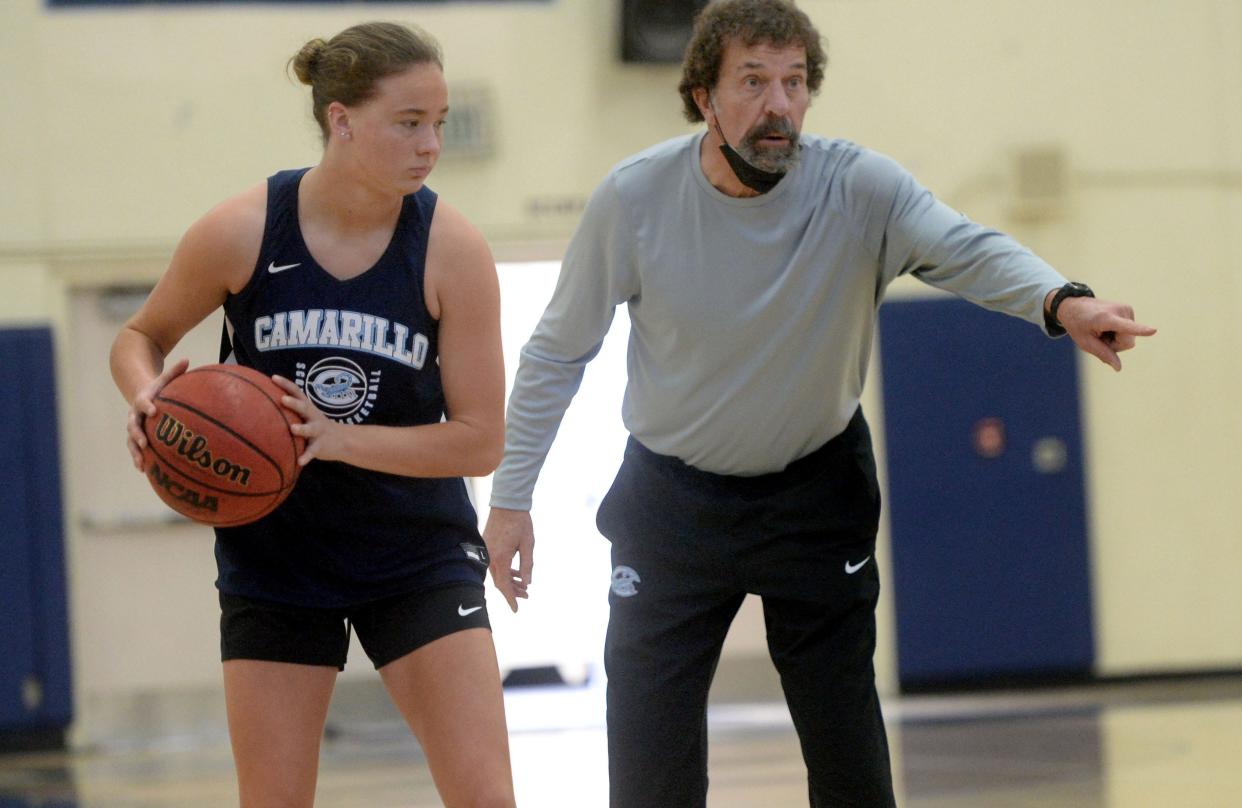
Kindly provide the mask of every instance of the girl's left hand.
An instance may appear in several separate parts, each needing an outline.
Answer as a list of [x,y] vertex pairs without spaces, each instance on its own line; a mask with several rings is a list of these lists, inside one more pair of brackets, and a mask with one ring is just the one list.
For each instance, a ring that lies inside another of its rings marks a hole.
[[298,459],[298,464],[303,467],[313,459],[330,460],[339,460],[342,442],[340,433],[344,426],[329,418],[324,414],[311,402],[302,389],[290,380],[278,375],[272,375],[272,379],[287,394],[280,399],[283,406],[300,416],[303,423],[290,425],[290,430],[294,435],[304,438],[306,442],[305,450]]

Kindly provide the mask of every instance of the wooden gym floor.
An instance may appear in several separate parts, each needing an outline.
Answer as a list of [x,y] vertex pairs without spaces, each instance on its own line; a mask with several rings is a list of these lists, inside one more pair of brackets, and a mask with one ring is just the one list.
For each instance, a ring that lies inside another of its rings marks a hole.
[[[890,697],[884,701],[901,805],[912,808],[1228,808],[1242,803],[1242,676],[949,696]],[[70,753],[29,753],[0,756],[0,808],[214,808],[236,804],[231,760],[218,693],[140,700],[95,713],[111,723],[105,739]],[[521,806],[589,808],[606,805],[606,755],[601,684],[578,687],[512,688],[506,692],[517,792]],[[338,688],[323,746],[317,805],[321,808],[372,808],[440,805],[420,752],[376,687],[352,683]],[[711,709],[711,808],[805,806],[805,775],[788,715],[779,701],[715,701]]]

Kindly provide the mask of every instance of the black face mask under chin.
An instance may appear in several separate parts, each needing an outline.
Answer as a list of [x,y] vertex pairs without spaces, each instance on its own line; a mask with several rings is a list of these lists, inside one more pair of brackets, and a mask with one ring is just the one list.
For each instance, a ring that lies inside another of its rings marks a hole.
[[768,192],[785,176],[786,171],[772,172],[759,169],[748,162],[725,141],[720,148],[727,162],[739,181],[749,188],[761,194]]
[[[722,143],[720,148],[728,164],[739,181],[747,187],[761,194],[768,192],[785,176],[786,171],[770,172],[759,168],[749,163],[734,149],[729,144],[717,119],[714,124]],[[715,116],[714,106],[712,106],[713,116]]]

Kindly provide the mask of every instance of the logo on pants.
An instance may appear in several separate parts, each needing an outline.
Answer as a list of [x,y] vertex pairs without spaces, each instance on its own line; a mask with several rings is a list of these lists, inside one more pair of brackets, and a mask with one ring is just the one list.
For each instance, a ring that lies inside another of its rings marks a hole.
[[631,597],[637,594],[636,584],[641,582],[641,578],[633,568],[619,564],[612,572],[611,581],[611,591],[619,597]]

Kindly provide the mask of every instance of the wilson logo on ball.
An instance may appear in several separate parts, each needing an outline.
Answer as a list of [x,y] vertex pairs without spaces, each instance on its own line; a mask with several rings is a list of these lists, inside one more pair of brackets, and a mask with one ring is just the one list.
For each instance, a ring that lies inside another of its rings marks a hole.
[[163,413],[155,431],[156,437],[159,441],[172,448],[180,455],[204,469],[209,470],[218,476],[245,487],[249,485],[251,470],[225,458],[214,456],[206,438],[185,427],[180,421],[167,413]]

